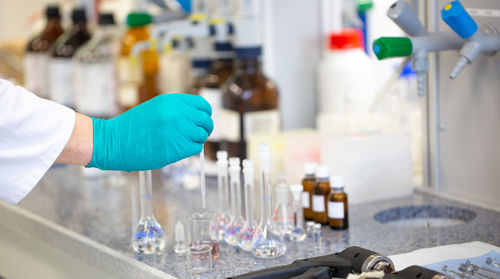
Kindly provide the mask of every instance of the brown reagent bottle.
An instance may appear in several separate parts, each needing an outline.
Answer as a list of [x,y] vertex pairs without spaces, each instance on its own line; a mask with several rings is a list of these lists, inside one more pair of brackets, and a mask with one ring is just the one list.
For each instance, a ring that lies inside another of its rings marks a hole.
[[316,182],[313,189],[313,195],[312,199],[313,213],[314,221],[321,224],[328,224],[328,216],[327,199],[330,192],[330,188],[329,171],[328,167],[324,166],[319,166],[316,171]]
[[344,191],[344,178],[340,176],[334,176],[332,179],[332,188],[328,198],[328,205],[327,209],[328,213],[328,222],[331,228],[337,230],[342,230],[348,228],[348,200],[347,195]]
[[276,85],[264,75],[259,61],[262,51],[262,47],[249,47],[247,48],[236,48],[236,59],[234,72],[222,88],[223,96],[224,139],[222,146],[222,150],[227,150],[230,156],[237,156],[241,158],[246,158],[247,145],[246,140],[249,135],[258,134],[271,134],[279,132],[280,126],[280,116],[278,108],[279,94]]
[[314,186],[316,181],[315,172],[317,167],[317,163],[305,163],[304,166],[304,170],[305,176],[302,181],[303,190],[302,195],[302,206],[304,214],[304,218],[307,220],[314,220],[314,214],[312,208],[312,199]]

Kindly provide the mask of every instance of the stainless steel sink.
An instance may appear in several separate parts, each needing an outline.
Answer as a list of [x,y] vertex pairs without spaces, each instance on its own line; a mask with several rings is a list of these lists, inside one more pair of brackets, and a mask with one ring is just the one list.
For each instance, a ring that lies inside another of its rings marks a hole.
[[374,215],[375,220],[381,223],[389,226],[415,228],[446,227],[464,224],[472,220],[476,217],[476,213],[471,210],[452,206],[443,206],[421,205],[419,206],[408,206],[391,208],[379,212]]

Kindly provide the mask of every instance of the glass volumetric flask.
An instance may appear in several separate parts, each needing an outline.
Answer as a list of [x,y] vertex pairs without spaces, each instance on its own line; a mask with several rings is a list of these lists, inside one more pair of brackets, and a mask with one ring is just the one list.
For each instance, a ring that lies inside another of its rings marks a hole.
[[158,253],[162,252],[164,250],[166,243],[166,238],[161,226],[154,217],[152,206],[152,184],[151,171],[139,171],[140,183],[141,216],[138,223],[135,227],[132,239],[132,247],[135,252],[147,254]]
[[254,174],[253,163],[251,160],[245,159],[243,162],[244,189],[245,211],[245,222],[242,228],[238,239],[238,243],[239,247],[246,251],[252,251],[252,240],[256,230],[257,225],[253,217],[254,207],[253,197],[254,189]]
[[292,209],[293,207],[293,220],[292,229],[288,238],[292,241],[302,241],[306,239],[306,232],[304,229],[304,221],[303,210],[301,204],[301,198],[303,190],[303,186],[299,184],[295,184],[290,187],[292,193],[293,199]]
[[227,151],[218,151],[216,157],[217,155],[217,163],[218,172],[217,176],[218,188],[218,202],[219,208],[212,221],[210,234],[212,239],[218,241],[223,240],[226,226],[231,220],[231,215],[229,210],[230,206],[228,173]]
[[189,245],[188,252],[192,248],[204,246],[211,246],[212,257],[215,259],[219,257],[219,243],[211,239],[210,234],[210,223],[213,218],[213,214],[206,212],[201,213],[194,213],[188,216],[188,224],[189,236],[188,241]]
[[241,214],[241,192],[240,159],[236,157],[229,158],[230,187],[231,185],[231,202],[233,215],[230,221],[226,226],[224,237],[225,242],[230,245],[234,246],[238,246],[238,239],[241,229],[244,224],[244,220]]
[[269,145],[264,143],[259,146],[260,172],[260,183],[261,205],[261,219],[252,240],[252,252],[254,256],[261,258],[275,258],[283,255],[286,251],[286,245],[281,237],[275,231],[271,218],[272,205],[270,175],[270,171],[271,157]]
[[273,213],[272,219],[274,223],[274,227],[277,231],[281,238],[285,239],[289,237],[293,227],[293,211],[290,204],[289,199],[289,189],[284,178],[285,177],[281,177],[276,188],[276,195],[277,201],[276,206]]

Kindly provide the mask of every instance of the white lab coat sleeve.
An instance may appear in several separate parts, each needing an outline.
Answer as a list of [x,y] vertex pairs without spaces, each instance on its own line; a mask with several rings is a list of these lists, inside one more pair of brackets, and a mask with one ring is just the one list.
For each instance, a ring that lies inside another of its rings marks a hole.
[[19,86],[15,86],[10,82],[0,79],[0,200],[13,204],[17,203],[25,197],[35,186],[55,161],[67,143],[72,133],[75,123],[75,112],[69,108],[41,98]]

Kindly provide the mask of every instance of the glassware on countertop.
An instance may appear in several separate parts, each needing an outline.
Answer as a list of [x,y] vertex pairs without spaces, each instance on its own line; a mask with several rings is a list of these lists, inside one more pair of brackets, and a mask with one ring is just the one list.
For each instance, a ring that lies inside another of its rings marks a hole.
[[332,179],[331,191],[328,198],[328,221],[331,228],[337,230],[342,230],[348,228],[348,199],[347,195],[344,191],[344,178],[341,176],[334,176]]
[[180,255],[182,255],[186,253],[186,247],[187,247],[185,239],[186,237],[184,227],[184,225],[181,220],[176,223],[175,230],[175,237],[174,252]]
[[293,201],[292,207],[293,211],[293,220],[292,229],[288,238],[292,241],[302,241],[306,239],[306,233],[304,229],[304,222],[303,211],[301,205],[301,195],[303,191],[303,186],[299,184],[295,184],[290,187],[292,193]]
[[197,246],[192,246],[187,249],[186,257],[188,270],[190,274],[195,275],[199,274],[203,274],[209,272],[214,269],[213,262],[213,257],[211,256],[213,253],[212,246],[208,245],[195,245]]
[[245,222],[243,227],[240,232],[238,243],[239,247],[246,251],[252,251],[252,240],[256,230],[257,225],[253,217],[254,209],[254,203],[253,199],[254,191],[254,175],[253,162],[246,158],[243,162],[244,188],[245,212]]
[[132,239],[132,246],[135,252],[147,254],[160,253],[164,250],[166,243],[166,237],[160,224],[156,220],[153,214],[152,201],[152,184],[151,171],[139,171],[140,181],[141,214],[138,224],[135,227]]
[[324,224],[328,224],[328,214],[327,201],[330,190],[329,169],[325,166],[319,166],[316,171],[316,182],[314,186],[313,193],[312,204],[314,216],[314,221],[318,223]]
[[312,206],[312,202],[313,190],[316,178],[315,177],[315,172],[317,167],[317,163],[305,163],[304,166],[304,170],[305,176],[302,182],[303,190],[302,197],[302,201],[303,213],[306,220],[314,220],[314,215]]
[[272,220],[274,223],[274,227],[279,235],[283,239],[288,239],[292,230],[293,226],[293,210],[292,210],[289,198],[289,188],[286,183],[286,179],[284,175],[280,175],[278,179],[278,184],[275,189],[277,202],[273,213]]
[[216,241],[211,239],[210,234],[210,225],[213,218],[212,214],[208,212],[202,212],[200,213],[194,213],[188,216],[188,223],[189,237],[188,239],[189,247],[200,247],[206,245],[211,247],[212,257],[215,259],[219,257],[219,243]]
[[244,220],[241,214],[241,188],[240,159],[236,157],[229,158],[229,171],[230,175],[231,195],[231,202],[233,214],[232,218],[229,223],[226,227],[224,235],[224,239],[227,244],[234,246],[238,246],[238,237],[242,228],[244,224]]
[[224,239],[224,234],[226,226],[230,221],[232,217],[230,210],[229,186],[228,177],[228,168],[227,151],[218,151],[216,157],[217,155],[217,162],[216,162],[218,170],[217,176],[218,190],[218,199],[219,209],[217,213],[212,221],[211,228],[211,239],[219,241]]
[[286,251],[286,245],[279,235],[277,235],[271,219],[272,212],[272,199],[271,190],[270,173],[271,157],[269,144],[264,143],[259,146],[260,164],[260,183],[261,205],[261,219],[252,240],[252,252],[255,257],[264,258],[275,258],[283,255]]

